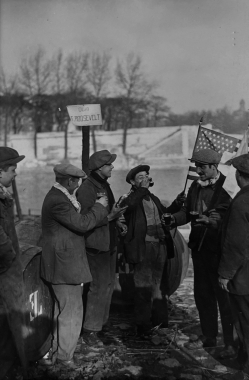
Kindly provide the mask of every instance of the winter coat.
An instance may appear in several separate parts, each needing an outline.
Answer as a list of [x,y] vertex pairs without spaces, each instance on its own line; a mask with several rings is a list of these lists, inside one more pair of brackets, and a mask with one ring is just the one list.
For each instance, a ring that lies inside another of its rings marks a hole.
[[58,189],[52,187],[45,198],[42,209],[42,233],[43,237],[42,242],[43,248],[41,260],[41,276],[47,281],[54,284],[78,284],[91,281],[92,277],[89,268],[85,250],[85,243],[84,234],[93,228],[107,216],[107,209],[100,204],[96,203],[86,215],[82,215],[77,212],[67,196]]
[[[189,238],[189,247],[193,251],[197,251],[200,247],[201,253],[209,255],[211,254],[220,255],[219,228],[215,228],[203,226],[195,226],[195,224],[191,223],[191,232]],[[216,183],[212,187],[213,193],[208,209],[202,214],[208,216],[208,210],[214,209],[223,217],[226,211],[230,204],[231,198],[222,186],[226,177],[220,172],[220,176]],[[184,205],[178,213],[174,214],[177,226],[184,225],[190,221],[190,211],[197,210],[197,201],[199,192],[201,189],[201,187],[196,180],[191,185],[188,192],[186,201]],[[208,189],[202,187],[202,192],[204,192]]]
[[[104,193],[107,195],[105,190],[100,183],[96,180],[90,175],[87,179],[83,181],[77,192],[77,199],[81,205],[81,214],[83,215],[87,213],[93,206],[97,198],[97,193]],[[104,252],[109,251],[110,245],[110,236],[109,223],[106,217],[102,222],[98,224],[95,228],[85,234],[86,247],[92,249],[97,252],[102,251]],[[109,204],[106,209],[108,215],[110,213],[110,209]],[[108,181],[107,184],[109,186]]]
[[[158,210],[161,219],[162,214],[167,212],[170,213],[176,212],[180,209],[174,201],[169,207],[165,207],[156,196],[151,193],[148,189],[143,187],[137,188],[133,187],[133,190],[124,201],[124,205],[129,205],[124,214],[126,221],[128,229],[127,233],[124,239],[124,248],[125,258],[128,263],[138,263],[142,261],[144,257],[146,251],[145,244],[145,240],[147,229],[147,221],[143,205],[143,198],[149,195],[155,204]],[[165,243],[167,246],[168,258],[172,258],[174,255],[174,246],[172,238],[169,232],[165,231],[166,236],[165,239]]]
[[17,255],[19,257],[19,247],[18,240],[15,228],[13,210],[13,199],[7,198],[4,194],[0,192],[0,273],[7,271],[11,267],[13,260],[15,260]]
[[225,215],[222,227],[221,243],[222,251],[218,273],[223,277],[230,280],[228,283],[228,290],[232,293],[240,295],[249,295],[249,185],[242,188],[232,201]]

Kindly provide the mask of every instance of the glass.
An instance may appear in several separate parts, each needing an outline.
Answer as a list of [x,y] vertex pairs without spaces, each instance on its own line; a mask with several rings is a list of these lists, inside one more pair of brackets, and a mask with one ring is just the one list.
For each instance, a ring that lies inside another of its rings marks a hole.
[[196,221],[199,217],[199,212],[197,211],[190,211],[190,219],[192,222],[196,222]]
[[170,225],[171,221],[171,213],[164,213],[163,216],[163,220],[164,218],[165,225]]

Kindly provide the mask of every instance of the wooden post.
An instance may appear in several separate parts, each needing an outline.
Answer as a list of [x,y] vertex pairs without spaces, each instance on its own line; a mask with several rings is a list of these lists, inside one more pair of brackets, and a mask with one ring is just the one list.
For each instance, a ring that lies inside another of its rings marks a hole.
[[90,142],[90,126],[82,126],[82,169],[88,176],[89,174],[89,167],[88,169],[89,161]]
[[19,199],[16,183],[15,178],[12,182],[13,196],[15,201],[17,213],[19,220],[22,220],[23,218],[20,204]]

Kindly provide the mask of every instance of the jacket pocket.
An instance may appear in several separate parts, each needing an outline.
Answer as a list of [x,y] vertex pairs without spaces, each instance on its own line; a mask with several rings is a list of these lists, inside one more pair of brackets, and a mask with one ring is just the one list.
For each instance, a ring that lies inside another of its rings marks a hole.
[[69,249],[55,249],[55,254],[57,258],[60,258],[58,259],[65,261],[63,260],[69,261],[67,260],[74,257],[74,249],[70,248],[72,249],[67,248]]

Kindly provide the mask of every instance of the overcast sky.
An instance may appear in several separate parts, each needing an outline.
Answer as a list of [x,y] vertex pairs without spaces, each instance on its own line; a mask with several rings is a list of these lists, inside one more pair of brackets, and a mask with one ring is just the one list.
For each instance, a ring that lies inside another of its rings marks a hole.
[[13,73],[17,70],[22,56],[33,51],[41,44],[46,50],[49,57],[59,49],[63,49],[65,55],[74,50],[99,51],[107,50],[116,58],[122,59],[131,51],[141,55],[144,69],[150,79],[160,82],[159,93],[168,99],[168,104],[173,112],[183,112],[191,110],[214,109],[227,105],[233,109],[238,109],[240,99],[244,98],[249,109],[249,0],[0,0],[1,7],[0,24],[0,43],[1,63],[5,70]]

